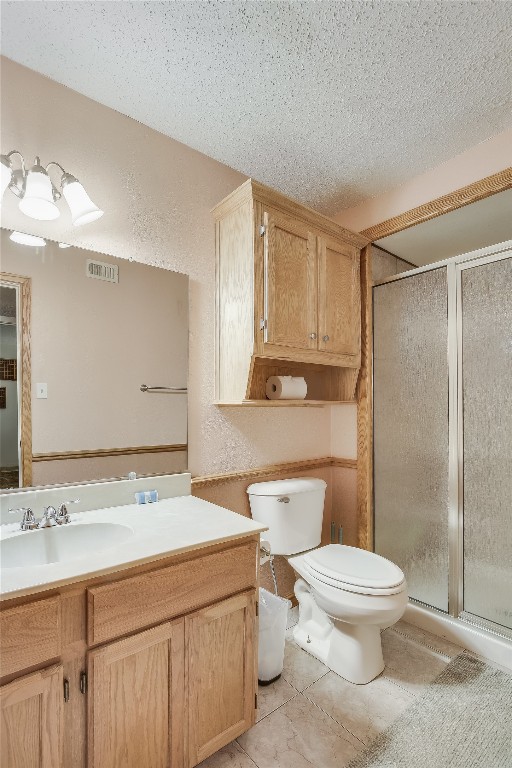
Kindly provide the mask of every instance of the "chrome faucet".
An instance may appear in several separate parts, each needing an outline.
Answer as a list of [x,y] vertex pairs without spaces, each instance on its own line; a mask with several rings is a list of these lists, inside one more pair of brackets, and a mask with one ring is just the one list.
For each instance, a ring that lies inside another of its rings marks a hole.
[[70,516],[67,507],[69,504],[78,503],[81,499],[75,499],[66,501],[61,503],[57,511],[53,505],[50,505],[45,508],[41,519],[37,521],[33,512],[30,508],[26,508],[8,509],[9,513],[13,514],[18,513],[24,513],[20,525],[20,529],[24,531],[50,527],[70,523]]
[[37,527],[40,528],[52,527],[58,524],[57,519],[57,511],[54,506],[50,505],[45,508],[42,517],[37,524]]
[[75,499],[73,500],[69,500],[61,503],[57,512],[54,506],[49,506],[45,509],[42,517],[38,524],[38,528],[43,528],[58,525],[62,525],[70,523],[70,516],[67,507],[68,504],[78,503],[81,499]]
[[70,522],[70,516],[67,507],[67,505],[76,503],[80,502],[80,498],[77,499],[69,500],[61,503],[59,507],[58,511],[56,515],[56,520],[58,525],[66,524]]
[[14,509],[8,509],[9,513],[13,514],[21,512],[23,515],[22,520],[20,524],[20,528],[22,531],[31,530],[37,528],[37,522],[35,516],[33,512],[30,508],[18,508]]

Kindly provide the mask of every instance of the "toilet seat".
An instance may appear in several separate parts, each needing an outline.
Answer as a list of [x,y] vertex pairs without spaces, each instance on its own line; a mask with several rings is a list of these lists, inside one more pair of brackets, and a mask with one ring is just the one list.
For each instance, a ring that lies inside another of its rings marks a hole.
[[403,572],[395,564],[380,556],[362,549],[336,544],[332,544],[310,551],[303,556],[304,568],[313,578],[322,583],[341,590],[370,595],[390,595],[400,593],[405,587],[405,578]]

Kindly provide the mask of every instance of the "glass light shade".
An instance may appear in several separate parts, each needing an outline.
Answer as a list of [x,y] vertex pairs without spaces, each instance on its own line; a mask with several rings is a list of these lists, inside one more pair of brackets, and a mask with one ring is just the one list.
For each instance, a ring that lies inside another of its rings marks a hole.
[[6,161],[3,156],[0,162],[0,201],[10,182],[12,177],[12,170],[7,160]]
[[13,231],[10,236],[10,240],[16,243],[21,245],[36,246],[45,246],[46,242],[43,238],[25,233]]
[[53,199],[53,193],[51,180],[45,170],[40,165],[36,165],[28,172],[25,185],[25,193],[19,204],[20,210],[25,214],[37,220],[54,220],[61,214]]
[[103,211],[96,206],[90,198],[81,183],[73,177],[69,176],[69,181],[63,180],[63,195],[70,208],[73,226],[77,226],[94,221],[103,215]]

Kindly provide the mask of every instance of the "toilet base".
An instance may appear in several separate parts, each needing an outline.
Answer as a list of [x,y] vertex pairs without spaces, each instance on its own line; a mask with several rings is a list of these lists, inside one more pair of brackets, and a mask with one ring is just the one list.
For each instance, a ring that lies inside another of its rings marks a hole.
[[350,682],[357,684],[367,684],[381,673],[385,667],[382,652],[380,629],[379,625],[363,624],[351,624],[330,618],[316,603],[306,582],[299,578],[295,586],[295,591],[299,604],[299,621],[293,632],[294,641],[304,650],[320,660],[333,671]]

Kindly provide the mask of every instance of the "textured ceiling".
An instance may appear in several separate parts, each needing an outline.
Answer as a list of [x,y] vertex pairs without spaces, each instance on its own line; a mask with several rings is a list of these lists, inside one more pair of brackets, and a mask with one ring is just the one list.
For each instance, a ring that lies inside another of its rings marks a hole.
[[3,54],[283,192],[329,214],[395,186],[474,145],[512,126],[510,41],[512,18],[510,2],[325,2],[100,2],[26,2],[1,2]]

